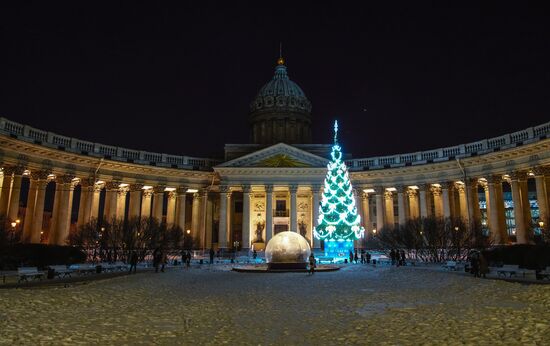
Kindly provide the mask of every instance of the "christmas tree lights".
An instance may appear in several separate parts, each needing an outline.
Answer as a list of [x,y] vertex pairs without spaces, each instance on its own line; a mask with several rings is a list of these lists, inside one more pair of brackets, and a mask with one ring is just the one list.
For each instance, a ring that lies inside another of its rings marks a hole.
[[353,249],[353,241],[364,237],[364,229],[361,225],[361,219],[356,206],[348,173],[347,167],[342,159],[343,155],[337,139],[338,124],[335,120],[334,131],[334,144],[332,148],[331,156],[332,160],[327,167],[328,169],[324,184],[324,189],[321,202],[319,208],[318,226],[314,228],[314,236],[318,239],[325,240],[325,256],[346,257],[349,251]]

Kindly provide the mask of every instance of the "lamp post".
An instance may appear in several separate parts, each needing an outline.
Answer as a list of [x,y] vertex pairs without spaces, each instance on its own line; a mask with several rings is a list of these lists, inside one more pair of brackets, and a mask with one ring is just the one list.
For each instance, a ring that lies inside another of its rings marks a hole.
[[545,225],[544,221],[540,220],[538,223],[541,236],[544,241],[549,241],[550,239],[545,239],[546,237],[544,229],[544,225]]

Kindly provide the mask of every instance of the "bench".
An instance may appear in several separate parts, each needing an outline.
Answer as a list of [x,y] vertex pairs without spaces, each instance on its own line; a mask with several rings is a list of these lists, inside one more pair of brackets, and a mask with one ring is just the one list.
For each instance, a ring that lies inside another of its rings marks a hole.
[[80,274],[87,274],[96,272],[96,265],[94,264],[74,264],[69,266],[69,269]]
[[540,280],[547,279],[549,279],[550,281],[550,270],[548,270],[548,268],[545,269],[536,273],[536,278]]
[[37,278],[41,280],[44,275],[44,272],[37,271],[37,267],[21,267],[19,268],[18,269],[18,278],[19,276],[18,282],[22,282],[23,281],[27,282],[29,277],[34,278],[32,279],[37,279]]
[[72,270],[67,268],[67,266],[65,265],[52,265],[48,268],[54,271],[54,275],[60,277],[63,275],[63,277],[69,276],[70,278],[72,271]]
[[451,270],[455,271],[458,270],[457,263],[456,261],[446,261],[446,262],[442,267],[450,271]]
[[333,263],[334,259],[335,258],[331,257],[319,256],[317,259],[318,263],[321,264],[322,264],[323,260],[324,261],[327,263]]

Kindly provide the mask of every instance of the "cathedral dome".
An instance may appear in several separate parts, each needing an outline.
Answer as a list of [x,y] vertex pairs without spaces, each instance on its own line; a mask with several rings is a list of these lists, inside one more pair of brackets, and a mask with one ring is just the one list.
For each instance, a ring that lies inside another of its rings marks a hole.
[[281,59],[275,69],[275,73],[272,80],[267,83],[261,88],[253,102],[251,104],[251,112],[274,109],[292,109],[298,111],[306,112],[308,116],[311,109],[311,104],[300,87],[294,82],[289,79],[286,68]]
[[311,132],[310,128],[311,118],[311,104],[300,87],[294,82],[289,79],[283,57],[279,58],[277,64],[273,78],[261,88],[257,95],[250,105],[250,118],[252,125],[252,139],[254,143],[263,144],[274,144],[280,142],[284,142],[289,144],[300,143],[310,143],[311,139]]

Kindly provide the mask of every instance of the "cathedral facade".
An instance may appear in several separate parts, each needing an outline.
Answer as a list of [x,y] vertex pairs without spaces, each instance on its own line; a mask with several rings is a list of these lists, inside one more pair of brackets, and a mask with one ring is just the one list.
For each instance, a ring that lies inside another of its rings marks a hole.
[[[321,245],[312,236],[316,220],[331,146],[311,143],[312,105],[301,88],[289,78],[283,58],[278,60],[273,78],[262,87],[250,105],[251,144],[226,144],[224,161],[133,150],[67,137],[0,118],[0,215],[4,214],[11,221],[20,220],[25,243],[65,244],[71,231],[95,218],[153,217],[189,232],[202,248],[223,248],[262,249],[275,233],[288,230],[301,233],[315,249]],[[459,217],[467,223],[480,222],[497,244],[526,243],[535,232],[548,225],[550,198],[550,122],[494,138],[420,152],[346,160],[367,237],[382,227],[403,224],[413,217]]]

